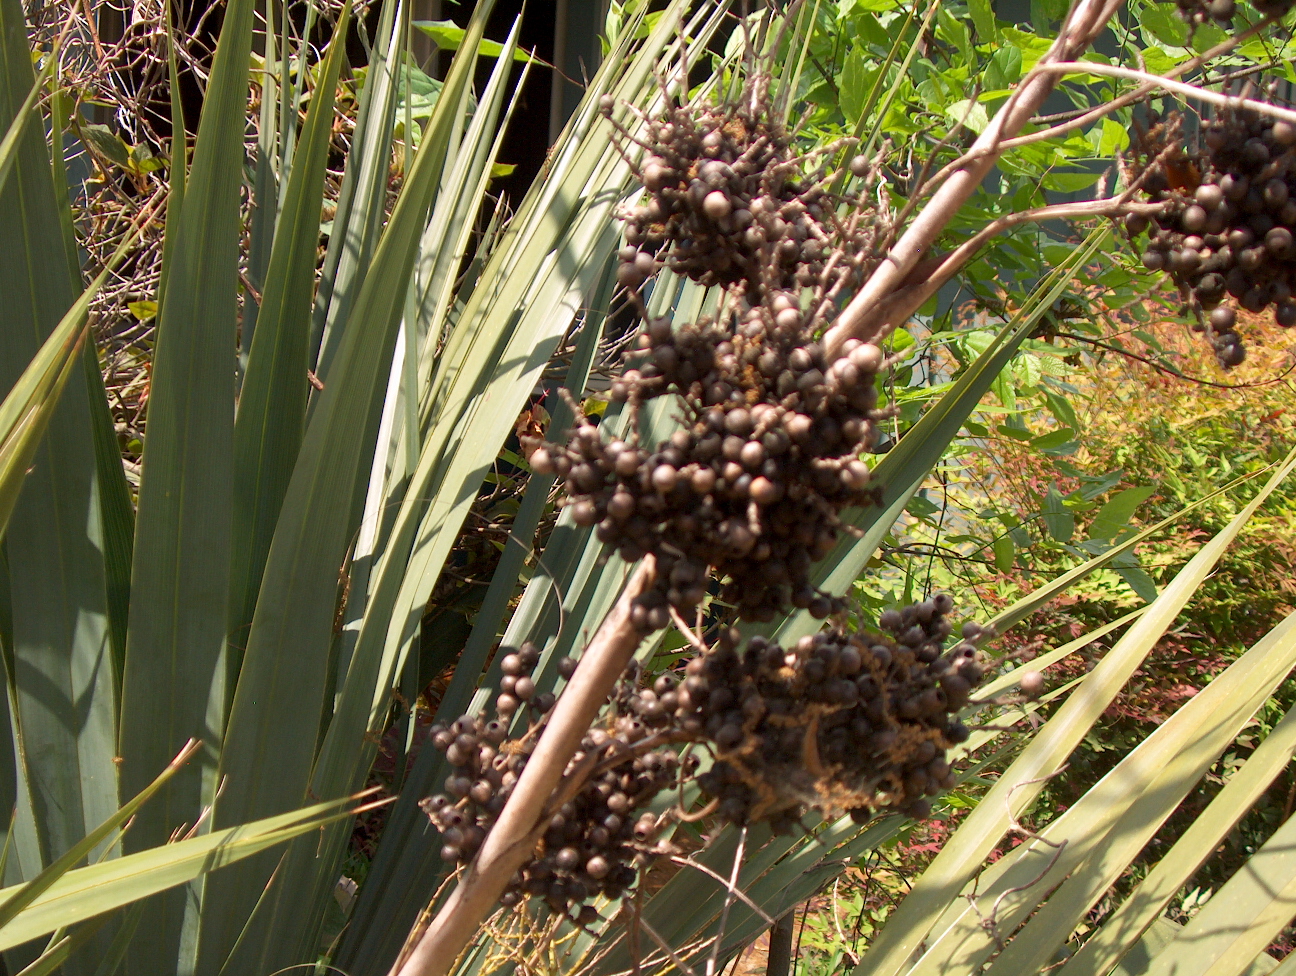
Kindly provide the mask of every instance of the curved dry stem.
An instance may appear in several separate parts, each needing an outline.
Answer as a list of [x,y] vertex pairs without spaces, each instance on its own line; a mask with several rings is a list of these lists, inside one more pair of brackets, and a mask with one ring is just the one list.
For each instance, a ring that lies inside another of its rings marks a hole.
[[704,654],[708,653],[708,647],[687,623],[674,605],[668,604],[668,610],[672,620],[679,631],[695,649]]
[[705,865],[688,857],[673,855],[668,860],[681,866],[693,868],[717,881],[731,894],[739,899],[764,921],[768,924],[774,924],[775,920],[768,915],[762,908],[738,887],[722,875]]
[[1235,110],[1246,109],[1296,124],[1296,111],[1253,99],[1227,95],[1146,72],[1114,65],[1094,64],[1083,62],[1060,62],[1044,66],[1040,70],[1049,74],[1083,73],[1108,76],[1143,82],[1147,88],[1158,88],[1199,101]]
[[707,960],[706,976],[715,976],[716,968],[722,941],[727,925],[729,913],[733,902],[742,865],[749,828],[745,825],[740,828],[738,840],[734,855],[732,873],[726,888],[726,896],[723,903],[716,936]]
[[553,709],[544,730],[507,803],[475,858],[446,902],[408,954],[396,962],[391,976],[445,976],[502,894],[511,877],[531,855],[541,817],[575,752],[644,635],[632,625],[629,614],[636,598],[652,586],[656,578],[656,558],[647,555],[587,647],[576,670]]
[[[1076,129],[1084,127],[1122,108],[1140,101],[1153,92],[1157,86],[1153,84],[1145,84],[1134,90],[1068,120],[1038,131],[1004,140],[996,148],[1000,153],[1022,146],[1058,137]],[[1176,66],[1157,78],[1173,79],[1201,67],[1213,59],[1226,53],[1257,34],[1272,23],[1273,18],[1267,18],[1246,31],[1230,37],[1196,57]],[[987,150],[972,150],[948,164],[929,180],[929,184],[939,184],[952,172],[983,155]],[[925,193],[925,188],[920,188],[915,198]]]
[[687,976],[696,976],[695,972],[655,930],[644,918],[638,918],[637,924],[658,946],[678,969]]
[[1078,0],[1069,14],[1056,41],[1003,106],[971,148],[982,155],[965,163],[939,188],[825,336],[825,349],[830,360],[837,357],[848,338],[872,339],[877,322],[873,314],[922,259],[928,256],[933,242],[982,181],[1003,150],[1002,144],[1028,123],[1057,84],[1058,75],[1046,70],[1050,64],[1074,61],[1102,31],[1121,4],[1121,0]]
[[1010,227],[1029,222],[1090,217],[1117,217],[1129,213],[1155,214],[1164,210],[1164,204],[1150,203],[1141,204],[1128,202],[1129,192],[1117,197],[1080,203],[1053,205],[1007,215],[990,223],[973,236],[943,257],[939,265],[922,281],[901,290],[888,297],[879,307],[875,318],[880,334],[884,335],[906,320],[946,283],[991,239]]

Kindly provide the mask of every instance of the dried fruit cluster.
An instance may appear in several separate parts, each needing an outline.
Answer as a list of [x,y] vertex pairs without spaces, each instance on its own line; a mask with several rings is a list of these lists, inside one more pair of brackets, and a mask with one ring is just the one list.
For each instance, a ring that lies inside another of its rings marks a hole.
[[[1228,294],[1243,308],[1256,313],[1274,305],[1275,322],[1284,327],[1296,326],[1296,166],[1296,125],[1250,112],[1226,111],[1208,125],[1205,136],[1206,153],[1173,161],[1150,172],[1143,183],[1152,200],[1166,204],[1166,210],[1152,219],[1155,226],[1141,259],[1148,269],[1165,270],[1199,307],[1210,312],[1205,327],[1221,365],[1232,368],[1246,358],[1233,309],[1220,306]],[[1126,217],[1126,228],[1136,235],[1149,226],[1148,218],[1135,214]]]
[[[756,304],[760,289],[845,283],[859,268],[858,256],[870,253],[875,227],[857,214],[843,221],[836,213],[837,202],[825,185],[840,174],[826,172],[826,161],[807,174],[806,168],[815,158],[797,156],[781,123],[749,111],[745,103],[735,106],[686,105],[672,108],[661,118],[645,120],[646,142],[621,129],[623,139],[640,143],[648,152],[641,163],[632,162],[648,194],[645,202],[626,213],[626,249],[621,253],[620,283],[636,289],[662,266],[705,285],[740,286]],[[856,175],[867,175],[867,161],[857,159],[850,164]],[[831,159],[835,145],[815,154],[819,160]],[[610,118],[613,106],[610,101],[603,106]]]
[[[717,800],[719,817],[732,822],[769,821],[776,830],[787,830],[811,808],[825,814],[849,813],[862,823],[879,811],[898,811],[920,819],[931,813],[925,798],[954,785],[945,750],[967,739],[967,730],[955,717],[982,676],[973,642],[961,641],[943,656],[941,650],[952,629],[946,618],[953,604],[945,594],[884,616],[880,623],[890,637],[834,628],[801,639],[789,650],[756,636],[740,653],[733,637],[721,641],[712,652],[691,661],[681,692],[685,728],[697,728],[714,744],[716,762],[699,780],[702,789]],[[964,634],[979,639],[981,630],[969,624]]]
[[[552,709],[556,696],[551,693],[538,693],[531,672],[539,661],[539,650],[532,644],[526,643],[516,652],[506,653],[500,664],[503,672],[493,718],[464,714],[449,725],[435,725],[430,731],[432,745],[445,755],[453,770],[444,782],[445,793],[425,798],[420,805],[441,831],[443,844],[439,855],[446,864],[466,864],[474,857],[486,833],[504,807],[526,763],[530,751],[524,744],[533,741],[538,718]],[[526,704],[533,716],[530,733],[519,742],[506,743],[514,715]]]
[[[553,910],[589,920],[576,909],[593,897],[618,898],[635,883],[639,869],[650,862],[661,818],[646,809],[664,790],[676,789],[697,774],[698,758],[675,751],[685,741],[705,746],[716,757],[711,769],[697,778],[717,820],[739,824],[767,821],[777,832],[791,829],[810,809],[825,815],[850,814],[862,822],[877,812],[896,811],[918,818],[930,813],[925,797],[953,785],[945,750],[967,738],[967,729],[954,717],[982,676],[975,645],[987,632],[966,623],[961,643],[941,654],[951,632],[949,596],[939,596],[882,616],[879,624],[890,636],[848,632],[840,626],[801,640],[789,650],[757,636],[742,647],[737,630],[724,628],[714,649],[689,661],[682,679],[669,671],[641,688],[639,667],[633,662],[614,690],[602,724],[586,733],[565,774],[575,792],[549,814],[533,856],[511,880],[501,900],[507,907],[528,896],[542,898]],[[554,696],[537,694],[530,674],[539,656],[534,644],[505,654],[494,718],[467,715],[432,730],[432,743],[455,767],[445,781],[445,793],[426,798],[421,805],[443,835],[442,860],[451,865],[469,863],[494,823],[527,763]],[[532,722],[521,737],[509,739],[509,723],[524,703],[533,709]],[[578,665],[562,658],[558,672],[569,679]]]
[[620,378],[613,396],[636,398],[676,391],[683,396],[686,426],[654,450],[619,440],[604,442],[595,425],[578,426],[566,447],[542,446],[530,456],[534,468],[563,475],[577,524],[597,526],[598,538],[632,561],[651,551],[658,558],[660,587],[636,613],[649,630],[668,624],[666,603],[682,611],[695,607],[705,598],[709,566],[729,578],[721,597],[736,606],[740,616],[767,621],[790,603],[826,617],[833,605],[809,585],[810,564],[826,556],[836,542],[841,508],[871,504],[875,496],[869,468],[858,456],[875,442],[875,375],[884,360],[878,347],[851,341],[845,356],[828,366],[817,343],[800,341],[800,312],[785,293],[774,296],[777,316],[767,318],[763,307],[751,311],[735,333],[714,325],[686,326],[672,334],[667,320],[652,320],[646,332],[650,361]]
[[[890,230],[876,212],[853,206],[843,218],[827,184],[841,175],[795,155],[780,125],[739,108],[694,105],[645,123],[647,157],[638,169],[647,201],[629,212],[618,278],[646,318],[637,360],[612,386],[612,398],[628,403],[633,421],[645,400],[674,395],[682,406],[682,428],[656,446],[606,438],[582,415],[565,445],[527,443],[533,470],[562,477],[573,518],[630,561],[655,555],[656,583],[632,607],[631,625],[642,631],[662,628],[705,601],[713,570],[726,579],[720,595],[740,617],[766,621],[793,604],[823,618],[844,605],[810,586],[810,569],[837,541],[842,509],[876,501],[877,489],[861,456],[875,443],[876,377],[886,363],[879,347],[850,339],[841,358],[829,363],[816,339],[844,296],[873,266]],[[509,882],[505,904],[532,895],[569,914],[589,897],[622,895],[651,856],[659,818],[645,809],[661,792],[697,775],[697,759],[674,748],[687,741],[710,750],[716,761],[697,782],[712,799],[715,819],[738,824],[764,821],[786,831],[810,810],[865,819],[885,809],[923,817],[931,810],[923,798],[953,783],[944,751],[968,735],[954,717],[981,676],[974,643],[964,642],[942,657],[952,602],[942,595],[881,619],[890,637],[849,633],[842,624],[786,649],[757,637],[741,649],[738,631],[725,627],[715,648],[642,688],[634,665],[617,685],[604,721],[585,735],[543,825],[533,857]],[[445,838],[444,861],[463,863],[479,847],[525,766],[543,718],[512,742],[502,735],[508,717],[536,695],[529,673],[539,656],[530,645],[505,656],[496,718],[465,716],[433,736],[455,767],[443,794],[424,802]],[[639,289],[662,267],[725,291],[718,317],[674,328],[668,318],[648,318]],[[871,166],[856,157],[849,169],[869,185]],[[736,105],[766,105],[759,92]],[[576,664],[564,659],[559,670],[570,678]]]
[[[533,858],[512,878],[500,902],[511,906],[527,895],[543,898],[554,911],[563,912],[596,896],[618,898],[638,877],[632,863],[656,833],[656,816],[637,813],[663,789],[676,783],[682,765],[688,772],[692,767],[669,748],[644,748],[642,725],[616,720],[612,731],[595,728],[586,734],[568,772],[591,766],[578,793],[551,814]],[[552,694],[537,695],[530,673],[540,657],[535,645],[528,643],[501,659],[502,676],[494,720],[464,714],[451,725],[432,728],[432,745],[445,754],[455,770],[445,780],[445,792],[422,800],[422,807],[442,833],[441,860],[448,864],[466,864],[472,859],[511,794],[538,740],[539,724],[534,722],[521,738],[508,739],[509,721],[522,702],[533,704],[535,713],[546,714],[555,701]],[[635,669],[618,686],[613,714],[634,715]],[[575,672],[575,660],[561,659],[559,671],[566,678]]]
[[[662,264],[697,280],[728,285],[728,296],[719,318],[673,328],[668,318],[650,319],[639,341],[642,358],[613,383],[611,396],[637,407],[662,394],[681,397],[684,428],[656,447],[616,439],[605,443],[594,424],[577,426],[565,446],[538,445],[529,457],[534,470],[561,475],[576,523],[597,526],[598,538],[632,561],[652,552],[658,560],[659,582],[635,610],[636,624],[651,630],[669,623],[669,608],[690,611],[705,598],[711,569],[729,579],[721,595],[744,619],[769,620],[792,604],[826,617],[835,603],[811,587],[809,568],[836,544],[842,508],[869,504],[876,498],[868,466],[859,458],[875,441],[876,375],[885,363],[879,347],[851,340],[841,358],[829,364],[815,338],[835,310],[842,291],[871,266],[881,223],[865,209],[839,220],[823,183],[836,175],[820,171],[800,179],[805,160],[792,158],[788,140],[775,125],[732,110],[685,107],[648,126],[650,154],[640,171],[650,199],[630,212],[619,277],[633,295]],[[866,176],[869,168],[857,157],[851,168]]]

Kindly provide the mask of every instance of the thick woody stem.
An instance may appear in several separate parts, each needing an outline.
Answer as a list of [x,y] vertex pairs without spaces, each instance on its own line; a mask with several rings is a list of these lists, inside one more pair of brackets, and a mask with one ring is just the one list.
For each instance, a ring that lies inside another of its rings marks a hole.
[[653,585],[656,577],[655,557],[647,555],[585,650],[575,672],[551,712],[543,732],[500,816],[485,838],[480,851],[449,898],[409,953],[394,965],[390,976],[445,976],[500,897],[513,875],[533,853],[535,827],[586,733],[645,635],[631,624],[630,613],[635,600]]
[[1035,114],[1056,85],[1058,76],[1044,69],[1051,64],[1075,60],[1102,31],[1123,0],[1077,0],[1056,41],[995,116],[968,153],[974,156],[939,188],[825,336],[825,350],[829,359],[836,358],[848,338],[877,339],[887,323],[876,316],[887,297],[897,289],[922,258],[928,257],[934,241],[995,164],[1002,151],[1001,143],[1016,134]]

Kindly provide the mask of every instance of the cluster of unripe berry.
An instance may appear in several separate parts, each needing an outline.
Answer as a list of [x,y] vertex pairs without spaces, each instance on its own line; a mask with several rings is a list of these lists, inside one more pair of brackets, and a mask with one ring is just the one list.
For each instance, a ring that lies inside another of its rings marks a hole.
[[1203,326],[1221,364],[1228,368],[1242,363],[1246,353],[1236,327],[1236,311],[1220,304],[1231,295],[1242,308],[1256,313],[1273,306],[1275,322],[1286,328],[1296,325],[1296,125],[1250,112],[1228,110],[1206,126],[1204,154],[1175,160],[1148,173],[1143,185],[1152,201],[1165,203],[1165,210],[1151,219],[1135,213],[1126,218],[1126,228],[1135,235],[1155,224],[1141,259],[1148,269],[1165,270],[1198,307],[1209,313]]

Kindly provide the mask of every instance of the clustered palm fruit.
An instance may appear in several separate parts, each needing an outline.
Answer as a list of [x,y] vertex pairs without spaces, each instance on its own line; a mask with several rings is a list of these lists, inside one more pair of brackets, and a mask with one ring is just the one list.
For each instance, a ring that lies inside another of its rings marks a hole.
[[[926,797],[954,785],[945,751],[969,737],[956,716],[983,675],[975,644],[990,633],[972,622],[962,626],[963,639],[945,653],[952,599],[939,595],[880,617],[881,635],[835,627],[784,648],[760,636],[743,644],[736,628],[723,628],[713,649],[690,660],[681,676],[670,671],[641,686],[639,664],[632,662],[614,689],[602,722],[585,734],[565,773],[575,782],[572,798],[549,812],[532,856],[509,881],[500,903],[509,907],[530,896],[582,922],[594,921],[590,898],[619,898],[637,882],[639,869],[651,863],[662,818],[647,809],[660,794],[696,777],[718,821],[743,825],[764,821],[779,833],[793,828],[809,810],[830,817],[848,813],[860,823],[889,810],[919,819],[931,813]],[[470,862],[503,809],[531,755],[555,696],[537,693],[530,673],[540,658],[536,646],[528,642],[516,651],[505,650],[494,717],[466,715],[431,730],[431,742],[453,765],[442,792],[420,803],[442,835],[441,859],[451,866]],[[710,770],[697,777],[698,758],[674,749],[684,742],[705,746],[716,758]],[[526,731],[512,739],[508,728],[524,706],[533,712]],[[561,677],[571,678],[578,662],[566,657],[557,662]]]
[[[787,132],[778,121],[751,111],[746,100],[732,106],[675,106],[659,119],[646,120],[646,154],[641,162],[630,159],[647,193],[647,200],[626,213],[626,243],[618,275],[621,284],[635,290],[661,266],[705,285],[738,286],[755,302],[760,287],[788,288],[845,281],[859,272],[859,257],[870,253],[874,226],[857,211],[844,220],[836,213],[837,202],[825,185],[839,174],[829,174],[823,162],[813,173],[804,172],[809,159],[796,155]],[[867,160],[857,159],[850,164],[858,176],[868,174]],[[623,139],[641,142],[629,132],[622,130]],[[610,99],[603,107],[610,118],[613,106]],[[831,158],[831,150],[817,154],[822,161]]]
[[[564,912],[597,896],[619,898],[636,880],[635,862],[656,833],[656,816],[641,811],[662,789],[676,784],[681,768],[687,772],[696,766],[667,748],[644,748],[645,726],[633,716],[639,700],[632,695],[638,672],[632,668],[613,697],[614,709],[632,718],[615,720],[612,730],[593,729],[586,734],[569,767],[573,770],[590,758],[598,763],[577,794],[550,815],[533,857],[512,877],[500,901],[509,907],[527,896],[541,897],[555,912]],[[454,769],[444,782],[445,792],[424,799],[421,806],[442,834],[441,860],[451,866],[471,861],[511,794],[537,742],[539,726],[534,723],[521,738],[509,739],[509,721],[524,702],[543,715],[553,707],[554,695],[538,695],[530,673],[539,659],[538,649],[528,642],[515,652],[505,653],[495,719],[465,714],[448,726],[435,726],[431,731],[432,745],[445,754]],[[558,670],[566,678],[575,672],[575,660],[561,659]]]
[[[727,579],[720,595],[745,619],[768,620],[791,604],[823,618],[845,604],[812,589],[809,568],[836,543],[843,508],[873,503],[878,490],[860,456],[875,443],[876,377],[886,363],[879,347],[852,339],[831,363],[816,340],[844,297],[874,265],[889,232],[882,214],[855,206],[842,217],[827,184],[841,176],[795,156],[782,126],[743,107],[767,104],[756,89],[730,107],[685,106],[645,124],[647,157],[637,167],[648,201],[629,212],[618,278],[647,320],[633,365],[612,384],[611,396],[628,405],[633,421],[644,401],[670,394],[682,404],[682,427],[660,445],[610,439],[581,414],[565,445],[527,442],[533,470],[562,477],[573,519],[631,562],[651,553],[658,563],[655,583],[632,607],[631,626],[658,630],[705,600],[712,571]],[[689,662],[682,677],[667,672],[645,688],[633,663],[614,690],[606,719],[587,733],[565,772],[572,798],[549,812],[532,857],[510,881],[503,902],[540,897],[553,909],[587,921],[591,896],[622,896],[651,857],[659,819],[645,808],[659,793],[697,775],[697,760],[671,747],[686,742],[707,747],[716,761],[698,780],[720,821],[790,829],[809,809],[866,820],[878,810],[928,816],[926,797],[953,784],[944,751],[968,736],[954,716],[982,675],[974,644],[980,630],[965,626],[965,640],[943,656],[952,601],[943,595],[882,617],[887,636],[849,633],[842,624],[786,649],[759,637],[741,646],[737,630],[723,627],[716,647]],[[443,833],[445,862],[466,863],[490,830],[530,756],[551,697],[521,739],[507,740],[508,718],[534,697],[534,646],[505,655],[496,718],[464,716],[432,736],[456,770],[424,808]],[[639,289],[662,267],[725,291],[718,317],[674,328],[668,318],[648,318]],[[869,185],[873,167],[858,156],[849,169]],[[569,678],[577,665],[564,658],[559,671]]]
[[[711,569],[729,579],[721,595],[744,619],[769,620],[792,604],[827,617],[835,603],[810,585],[810,565],[825,556],[836,542],[843,507],[868,505],[877,497],[868,466],[859,458],[876,441],[876,376],[885,362],[879,347],[851,340],[840,358],[829,364],[815,338],[836,310],[838,297],[871,266],[882,223],[874,213],[859,209],[844,220],[835,213],[823,183],[837,175],[818,172],[806,180],[780,128],[735,109],[675,108],[664,121],[649,123],[649,156],[639,171],[650,200],[630,212],[619,277],[633,295],[662,264],[700,281],[726,284],[729,296],[718,318],[672,328],[669,318],[650,319],[638,341],[641,359],[613,383],[611,395],[636,410],[646,399],[677,394],[684,408],[683,428],[655,447],[618,439],[605,442],[595,424],[574,427],[566,446],[538,445],[529,457],[533,470],[562,476],[577,525],[596,526],[598,538],[632,561],[652,552],[658,561],[658,582],[634,610],[636,625],[651,630],[668,624],[669,610],[690,611],[705,599]],[[857,157],[851,169],[867,177],[868,167]]]
[[461,716],[449,725],[435,725],[430,731],[432,745],[445,755],[453,770],[444,782],[445,792],[422,800],[423,809],[442,832],[441,859],[448,864],[467,863],[472,859],[496,816],[501,812],[526,763],[527,750],[502,747],[509,735],[510,725],[519,709],[527,706],[537,718],[551,710],[556,697],[550,693],[538,693],[531,673],[540,658],[536,646],[528,643],[515,652],[506,653],[500,664],[503,671],[493,719],[486,714]]
[[[1205,128],[1206,152],[1156,167],[1145,178],[1144,187],[1153,201],[1165,203],[1165,210],[1150,220],[1155,226],[1141,259],[1148,269],[1165,270],[1207,315],[1204,327],[1221,364],[1228,368],[1242,363],[1246,354],[1236,327],[1236,310],[1221,304],[1231,295],[1243,309],[1257,313],[1273,305],[1275,322],[1289,329],[1296,321],[1296,125],[1248,111],[1226,110]],[[1136,213],[1126,217],[1126,228],[1135,235],[1148,228],[1150,219]]]
[[[953,602],[943,594],[898,611],[889,611],[879,622],[891,637],[833,628],[801,639],[789,649],[755,636],[740,650],[735,636],[725,636],[710,653],[691,660],[678,695],[683,728],[704,734],[715,750],[716,762],[697,782],[716,801],[719,817],[737,824],[766,821],[777,831],[789,829],[810,809],[829,816],[849,813],[860,823],[878,812],[895,811],[920,819],[931,814],[926,798],[954,785],[945,750],[967,739],[969,731],[955,718],[983,674],[972,641],[963,640],[942,656],[942,647],[952,628],[946,619]],[[964,632],[975,640],[982,632],[971,624]]]
[[682,394],[686,425],[654,450],[620,440],[604,441],[596,425],[578,425],[566,447],[542,446],[531,455],[533,468],[563,475],[577,525],[595,525],[598,538],[631,562],[650,551],[657,556],[660,588],[635,611],[649,630],[667,625],[666,604],[688,611],[704,600],[709,567],[729,578],[722,595],[743,616],[766,621],[790,603],[826,617],[833,605],[809,585],[810,564],[826,556],[836,542],[841,508],[871,504],[876,493],[868,466],[858,457],[875,443],[875,375],[884,361],[879,347],[850,340],[844,356],[829,366],[817,342],[799,344],[801,313],[785,292],[774,295],[775,316],[755,308],[735,332],[707,323],[671,332],[669,320],[653,319],[645,333],[649,360],[616,381],[613,397],[639,399],[670,392]]

